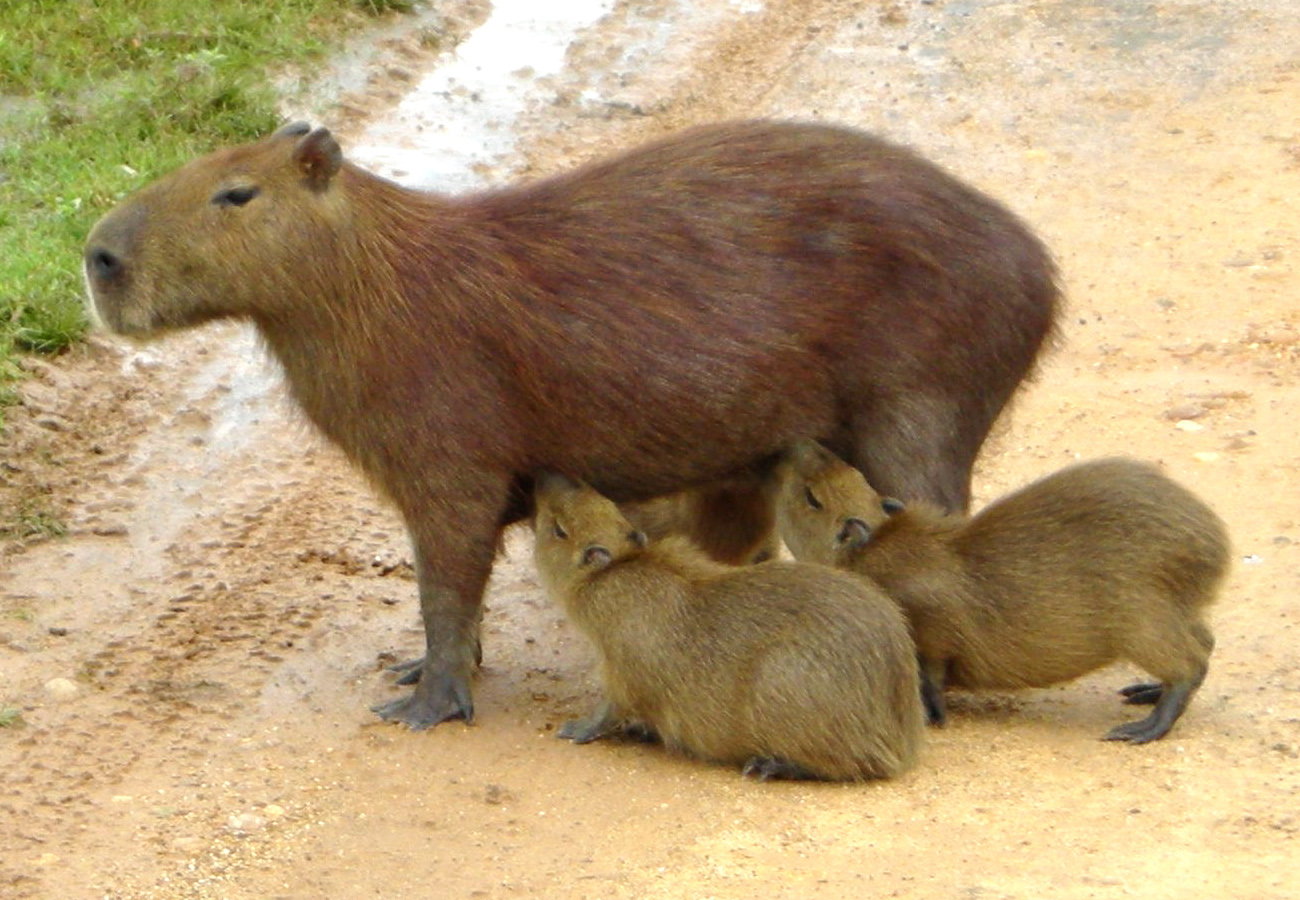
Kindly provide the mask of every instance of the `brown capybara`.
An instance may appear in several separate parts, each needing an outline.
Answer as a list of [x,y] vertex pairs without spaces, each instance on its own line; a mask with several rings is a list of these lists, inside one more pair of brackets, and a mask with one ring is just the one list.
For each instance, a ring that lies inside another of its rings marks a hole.
[[915,154],[861,132],[824,125],[758,121],[704,126],[549,179],[454,198],[405,188],[348,163],[330,132],[294,124],[263,140],[210,154],[146,187],[103,218],[88,237],[84,263],[91,305],[109,329],[138,338],[225,317],[252,321],[283,368],[291,392],[311,420],[397,505],[411,534],[427,645],[414,694],[377,708],[383,717],[421,727],[472,712],[470,680],[479,652],[480,601],[502,526],[529,515],[532,472],[548,467],[585,480],[619,503],[716,482],[774,457],[794,439],[817,436],[859,464],[886,490],[964,509],[972,462],[987,432],[1052,330],[1058,298],[1054,266],[1045,248],[1012,213]]
[[712,761],[736,764],[757,777],[856,779],[892,777],[913,766],[925,725],[914,648],[901,612],[883,591],[865,579],[826,567],[779,560],[739,568],[715,562],[681,536],[648,543],[612,502],[586,486],[557,475],[543,475],[536,483],[536,562],[544,585],[596,647],[606,699],[589,718],[567,722],[559,734],[582,744],[630,726],[655,734],[670,748]]
[[904,505],[880,497],[856,470],[812,442],[800,442],[782,462],[777,515],[783,537],[796,558],[849,568],[876,581],[901,605],[910,622],[922,670],[922,689],[931,721],[944,722],[944,684],[976,689],[1041,687],[1073,679],[1120,659],[1131,661],[1161,680],[1124,688],[1125,702],[1156,704],[1148,718],[1115,726],[1106,739],[1142,743],[1163,737],[1181,715],[1204,678],[1214,640],[1203,618],[1227,571],[1230,550],[1225,525],[1202,501],[1150,464],[1122,458],[1086,462],[1061,470],[1001,499],[974,515],[947,514],[926,502]]

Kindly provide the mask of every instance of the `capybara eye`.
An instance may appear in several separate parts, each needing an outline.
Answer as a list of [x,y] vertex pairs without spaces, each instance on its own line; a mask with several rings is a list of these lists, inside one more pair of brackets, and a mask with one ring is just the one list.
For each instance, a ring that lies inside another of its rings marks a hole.
[[821,510],[823,507],[822,503],[818,500],[809,487],[805,486],[805,498],[809,506],[815,510]]
[[256,186],[243,186],[218,191],[212,198],[212,204],[219,206],[243,206],[260,194],[260,188]]
[[557,519],[553,524],[553,533],[555,537],[562,540],[567,539],[568,534]]

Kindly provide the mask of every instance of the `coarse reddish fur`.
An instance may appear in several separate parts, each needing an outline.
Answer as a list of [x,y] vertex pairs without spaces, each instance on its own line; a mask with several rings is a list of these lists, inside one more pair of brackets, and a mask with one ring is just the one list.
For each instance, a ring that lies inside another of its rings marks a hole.
[[472,712],[468,680],[475,660],[480,597],[502,524],[527,516],[531,472],[547,467],[584,479],[618,502],[645,499],[724,478],[772,458],[793,438],[816,436],[854,460],[888,491],[962,509],[968,501],[970,467],[987,432],[1052,331],[1058,300],[1054,267],[1044,246],[1008,210],[906,150],[850,129],[788,123],[740,122],[703,127],[543,181],[454,198],[407,189],[347,163],[327,130],[292,126],[263,141],[213,153],[152,184],[102,219],[87,240],[86,271],[93,308],[113,331],[141,337],[226,316],[253,321],[283,366],[291,391],[312,421],[362,468],[403,513],[414,542],[428,649],[417,694],[380,712],[418,727]]

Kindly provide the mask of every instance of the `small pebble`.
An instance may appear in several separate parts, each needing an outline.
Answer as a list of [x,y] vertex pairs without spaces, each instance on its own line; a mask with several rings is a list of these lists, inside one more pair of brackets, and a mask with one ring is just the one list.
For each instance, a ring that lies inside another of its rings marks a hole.
[[246,834],[258,831],[265,827],[266,821],[262,816],[250,812],[231,815],[227,822],[228,829],[237,834]]
[[54,678],[45,683],[44,688],[46,692],[52,699],[60,701],[70,699],[78,694],[80,689],[76,683],[66,678]]
[[1202,451],[1193,454],[1194,459],[1200,462],[1213,462],[1219,459],[1219,453],[1212,451]]
[[1207,414],[1208,410],[1206,407],[1199,404],[1191,403],[1170,408],[1163,413],[1163,417],[1169,420],[1177,421],[1198,419]]
[[1175,423],[1175,427],[1181,431],[1190,432],[1195,432],[1203,430],[1204,426],[1197,422],[1187,419],[1181,419]]

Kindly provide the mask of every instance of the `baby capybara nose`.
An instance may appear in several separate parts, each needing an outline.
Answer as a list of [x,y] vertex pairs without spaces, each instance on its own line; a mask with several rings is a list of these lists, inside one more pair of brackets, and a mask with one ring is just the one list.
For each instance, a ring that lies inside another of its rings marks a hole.
[[93,281],[101,283],[110,281],[118,277],[124,268],[122,259],[116,254],[102,246],[92,247],[87,248],[85,257],[86,269],[88,275]]

